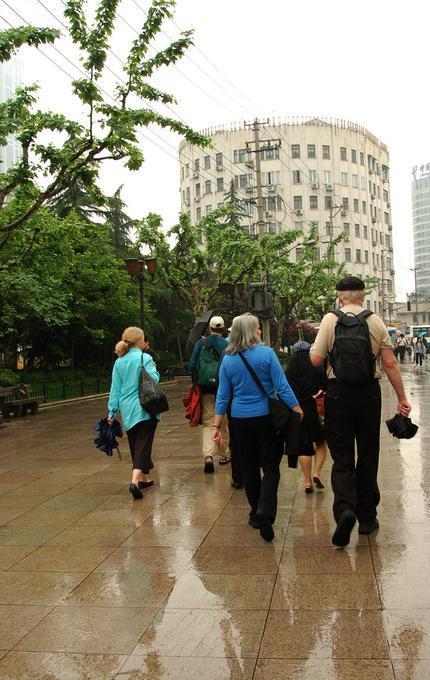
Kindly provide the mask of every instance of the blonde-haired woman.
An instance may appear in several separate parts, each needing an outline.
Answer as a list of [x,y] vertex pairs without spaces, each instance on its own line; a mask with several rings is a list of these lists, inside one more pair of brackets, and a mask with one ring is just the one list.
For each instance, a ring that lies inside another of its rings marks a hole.
[[[244,486],[250,507],[249,524],[259,529],[263,540],[270,541],[274,539],[273,525],[275,521],[277,508],[277,493],[280,476],[279,469],[283,453],[283,443],[274,430],[270,420],[268,396],[274,397],[275,393],[294,411],[303,414],[297,399],[288,383],[278,359],[274,351],[261,343],[261,336],[258,318],[248,313],[234,318],[230,334],[230,340],[220,367],[219,376],[219,386],[215,405],[214,432],[214,440],[218,443],[222,442],[221,427],[222,420],[231,401],[231,423],[237,443]],[[263,388],[257,385],[248,366],[254,371]]]
[[115,345],[115,352],[118,356],[113,368],[112,381],[108,405],[109,413],[108,419],[112,420],[120,414],[123,426],[127,434],[132,460],[132,480],[129,486],[130,492],[135,500],[143,498],[142,489],[153,485],[153,481],[149,479],[150,470],[154,467],[152,460],[152,446],[158,419],[150,416],[140,405],[139,396],[139,385],[142,365],[148,374],[155,382],[159,382],[159,374],[151,356],[143,352],[146,346],[144,331],[137,327],[129,327],[124,330],[121,341]]

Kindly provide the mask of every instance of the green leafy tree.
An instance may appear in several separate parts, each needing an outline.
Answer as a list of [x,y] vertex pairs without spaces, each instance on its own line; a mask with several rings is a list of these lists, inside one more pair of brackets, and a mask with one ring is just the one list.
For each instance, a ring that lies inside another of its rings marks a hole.
[[[65,14],[69,24],[69,34],[75,46],[79,49],[84,75],[72,82],[72,89],[86,113],[85,123],[72,120],[65,115],[37,109],[36,85],[18,89],[14,98],[0,105],[0,145],[6,145],[8,135],[15,135],[22,147],[22,158],[16,166],[0,176],[0,235],[0,247],[4,247],[14,231],[34,223],[29,220],[40,208],[47,205],[78,182],[81,187],[95,188],[101,162],[108,159],[120,160],[131,170],[138,170],[144,161],[138,142],[138,131],[152,124],[176,132],[194,144],[205,146],[210,142],[185,124],[156,112],[151,104],[168,104],[176,102],[173,96],[158,89],[149,82],[160,68],[171,65],[181,58],[192,42],[192,31],[184,31],[174,42],[149,57],[148,50],[160,31],[164,20],[172,17],[174,0],[153,0],[138,37],[131,43],[123,68],[124,80],[116,84],[111,95],[105,95],[100,86],[105,70],[108,46],[114,30],[119,0],[97,0],[93,21],[88,23],[86,3],[79,0],[67,0]],[[0,61],[6,61],[23,45],[37,46],[42,43],[52,43],[60,36],[57,30],[27,26],[0,32]],[[136,107],[129,102],[132,98],[139,103]],[[44,141],[48,132],[48,143]]]

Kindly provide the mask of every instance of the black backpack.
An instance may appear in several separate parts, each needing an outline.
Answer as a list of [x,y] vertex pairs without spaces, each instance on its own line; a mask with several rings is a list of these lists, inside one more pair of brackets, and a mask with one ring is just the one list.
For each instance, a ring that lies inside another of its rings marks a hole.
[[351,384],[360,384],[368,382],[375,377],[375,357],[372,351],[369,329],[366,319],[373,313],[369,310],[364,310],[359,314],[345,313],[340,310],[331,310],[338,318],[335,329],[335,339],[333,347],[329,355],[329,361],[339,382]]

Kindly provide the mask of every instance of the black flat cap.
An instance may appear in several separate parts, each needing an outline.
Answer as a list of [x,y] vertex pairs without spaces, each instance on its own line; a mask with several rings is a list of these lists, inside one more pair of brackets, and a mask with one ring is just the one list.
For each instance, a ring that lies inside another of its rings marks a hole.
[[354,276],[347,276],[342,279],[337,283],[336,288],[337,291],[364,290],[365,289],[365,285],[363,281],[359,278]]

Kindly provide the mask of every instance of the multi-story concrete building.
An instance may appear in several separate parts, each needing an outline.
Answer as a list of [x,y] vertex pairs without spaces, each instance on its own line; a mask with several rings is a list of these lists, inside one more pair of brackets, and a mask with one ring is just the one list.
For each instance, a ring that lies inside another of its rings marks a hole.
[[417,166],[413,167],[412,196],[414,247],[416,294],[430,296],[430,162],[425,165]]
[[[394,281],[388,150],[383,143],[363,127],[349,121],[301,118],[270,122],[260,128],[260,148],[262,196],[266,232],[274,233],[284,229],[297,229],[303,233],[302,241],[306,240],[311,223],[317,223],[319,235],[316,257],[321,256],[341,232],[345,232],[345,240],[335,248],[335,260],[345,263],[350,274],[378,277],[379,285],[369,296],[368,307],[386,317],[389,303],[394,299]],[[256,203],[256,172],[254,134],[250,127],[239,125],[207,129],[202,131],[213,140],[213,150],[202,150],[183,141],[179,150],[181,203],[182,212],[188,212],[193,223],[198,223],[203,216],[222,204],[227,187],[233,181],[247,214],[243,225],[252,234],[258,233]],[[289,257],[297,257],[301,254],[299,242]]]
[[[11,61],[5,62],[0,64],[0,102],[4,102],[8,99],[13,98],[16,88],[22,84],[21,65],[18,57],[12,57]],[[9,136],[7,145],[0,148],[0,172],[5,172],[19,160],[21,153],[21,149],[20,145],[14,136]]]

